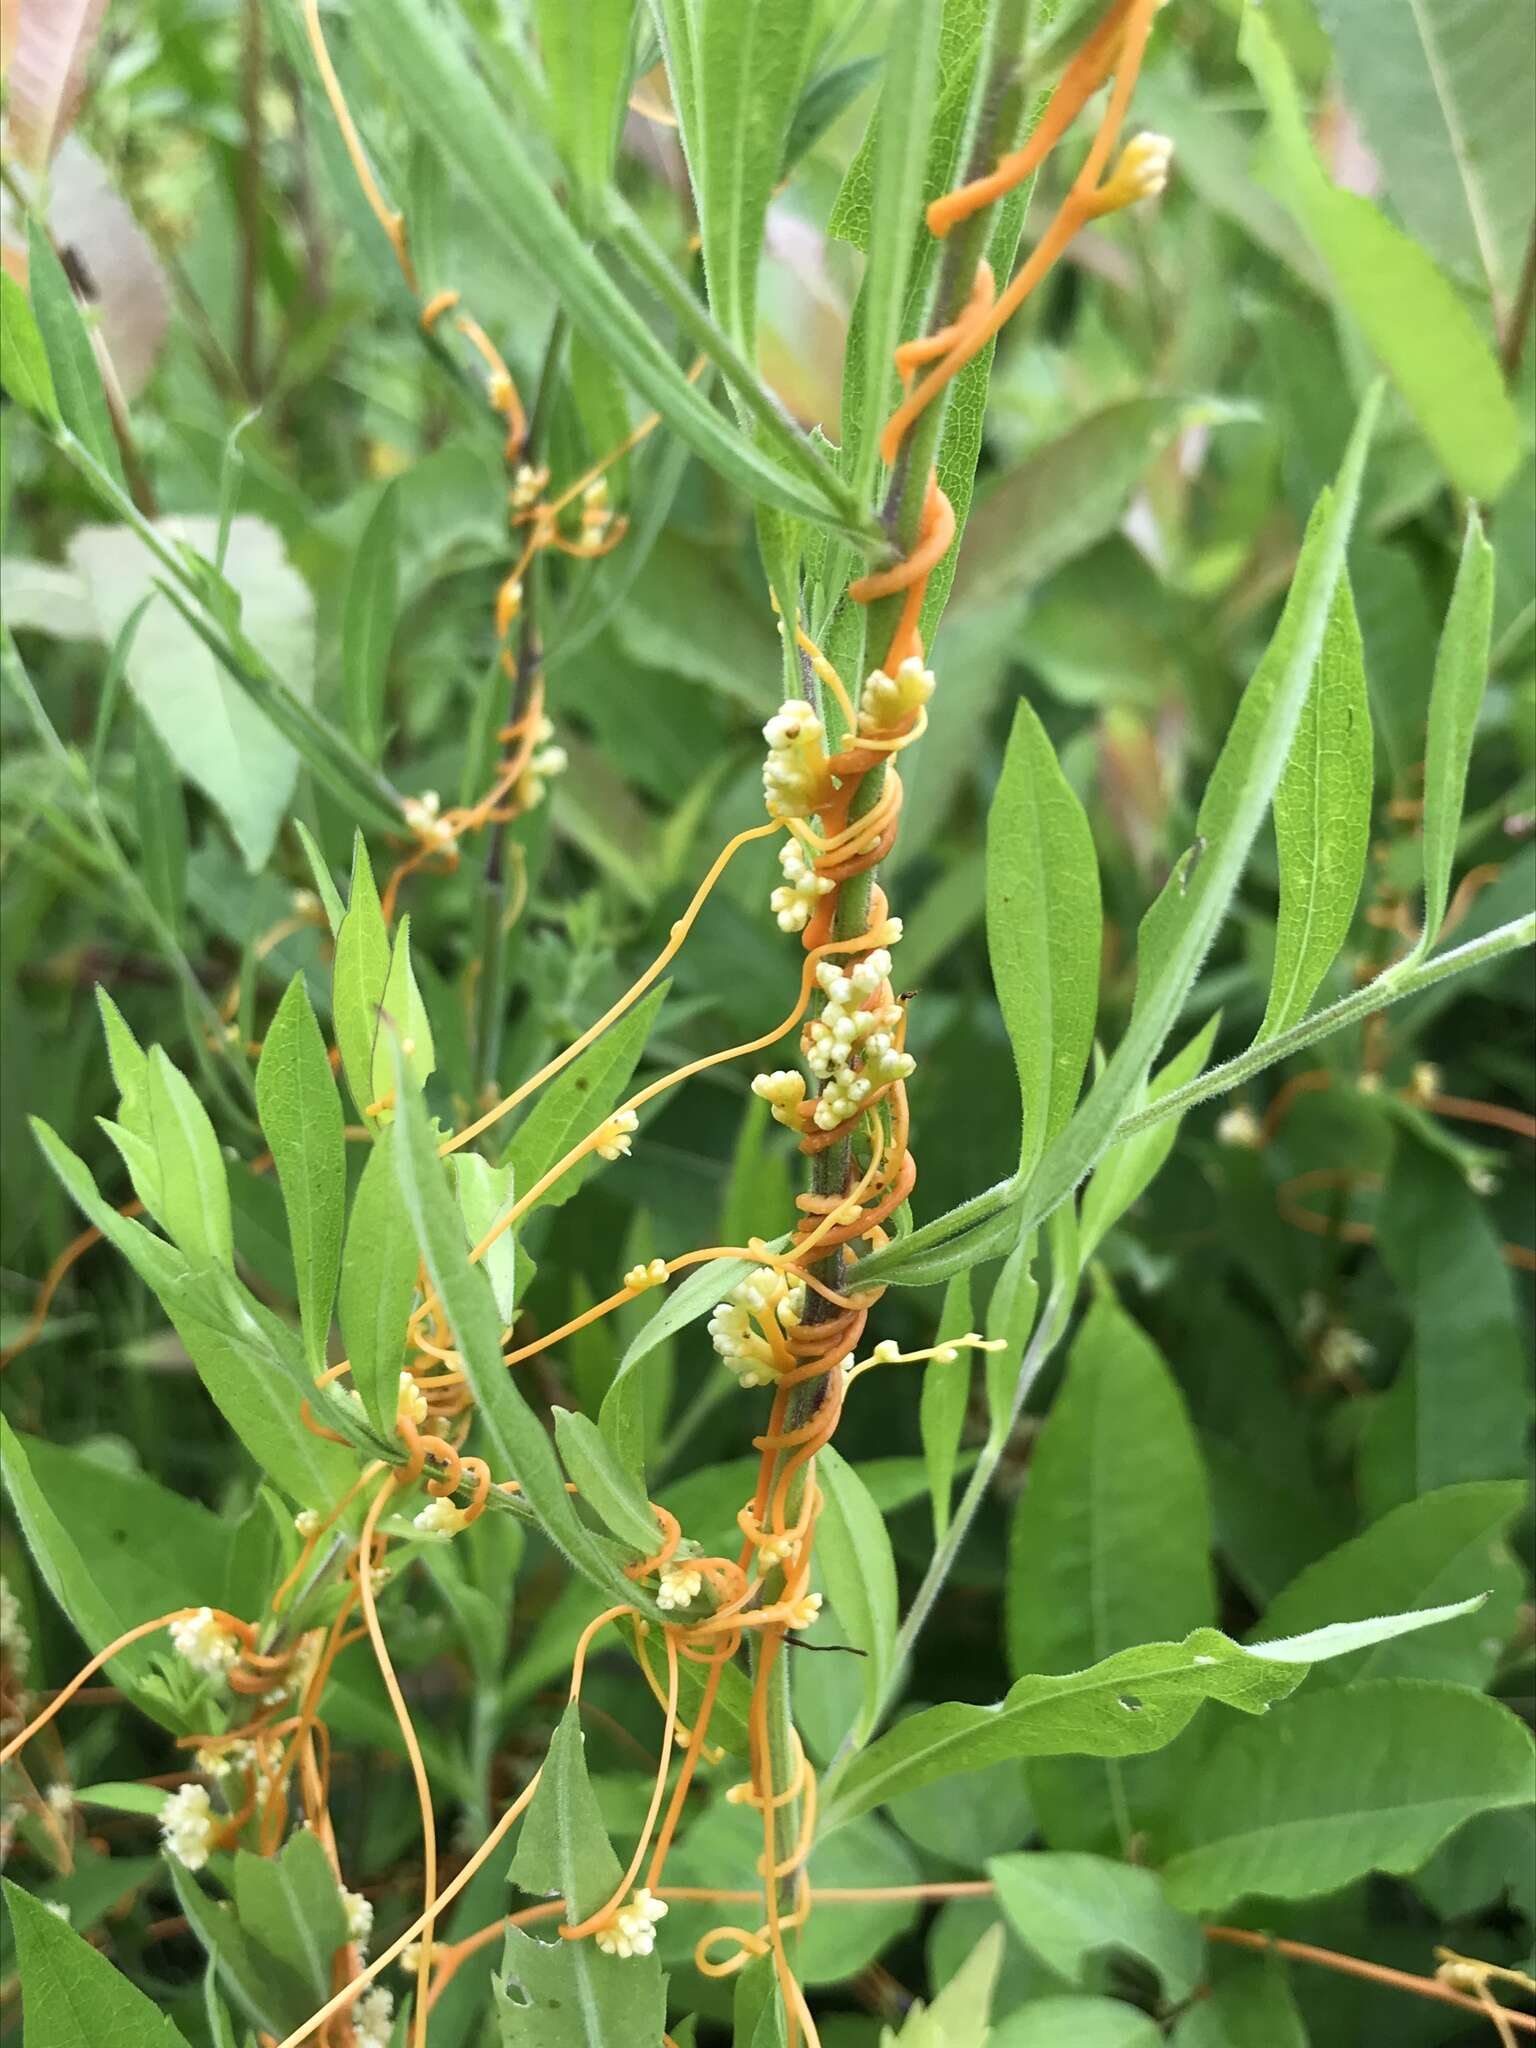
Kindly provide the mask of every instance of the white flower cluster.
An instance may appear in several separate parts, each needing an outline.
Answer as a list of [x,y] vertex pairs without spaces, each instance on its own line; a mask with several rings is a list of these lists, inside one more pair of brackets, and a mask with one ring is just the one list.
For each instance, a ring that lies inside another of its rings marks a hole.
[[1253,1110],[1245,1104],[1238,1104],[1227,1110],[1219,1117],[1216,1127],[1217,1142],[1224,1146],[1248,1149],[1259,1149],[1264,1143],[1263,1126]]
[[899,728],[932,697],[935,687],[934,675],[917,656],[910,656],[900,664],[894,679],[878,667],[866,678],[860,695],[858,721],[860,733],[867,737],[882,737]]
[[29,1661],[31,1645],[29,1636],[22,1622],[20,1606],[15,1594],[4,1577],[0,1575],[0,1647],[14,1671],[20,1673],[24,1672]]
[[777,1070],[771,1073],[756,1075],[751,1084],[752,1092],[769,1103],[773,1118],[790,1129],[800,1130],[799,1111],[806,1094],[806,1080],[797,1070]]
[[583,542],[598,543],[605,538],[611,526],[613,517],[607,477],[599,477],[585,487],[581,495],[581,521]]
[[357,2001],[352,2014],[354,2048],[390,2048],[394,2017],[394,1993],[380,1987],[376,1987]]
[[527,512],[538,499],[549,480],[548,469],[523,463],[517,469],[509,495],[510,510],[515,514]]
[[803,1595],[787,1607],[785,1614],[785,1625],[788,1630],[799,1631],[810,1628],[819,1616],[824,1599],[820,1593],[812,1592]]
[[243,1772],[256,1766],[259,1760],[256,1744],[250,1741],[240,1741],[218,1746],[201,1744],[192,1751],[194,1766],[203,1776],[215,1779]]
[[1169,137],[1153,132],[1142,132],[1134,136],[1126,145],[1113,175],[1099,196],[1112,207],[1125,206],[1161,194],[1167,185],[1175,146]]
[[202,1675],[215,1679],[223,1678],[240,1653],[240,1641],[234,1632],[224,1627],[207,1606],[171,1624],[170,1631],[173,1645],[178,1654]]
[[408,797],[403,800],[402,810],[405,822],[421,841],[436,847],[451,845],[456,834],[451,822],[440,815],[441,804],[438,791],[428,789],[419,797]]
[[778,858],[785,881],[771,891],[770,906],[780,930],[796,934],[805,928],[819,900],[836,888],[834,881],[817,873],[800,841],[791,834],[780,848]]
[[762,771],[766,807],[771,816],[782,819],[811,817],[827,793],[828,767],[824,729],[811,704],[803,699],[786,700],[762,729],[769,749]]
[[317,1509],[302,1509],[294,1515],[294,1528],[302,1539],[309,1541],[320,1533],[322,1526],[322,1517]]
[[695,1561],[696,1546],[682,1546],[672,1560],[661,1571],[656,1592],[657,1605],[666,1612],[688,1607],[702,1593],[704,1581]]
[[771,1317],[785,1330],[797,1326],[805,1311],[805,1284],[789,1282],[784,1272],[765,1266],[747,1277],[712,1312],[708,1327],[715,1351],[734,1372],[743,1388],[769,1384],[775,1375],[774,1353],[767,1339],[753,1326],[753,1316],[764,1322]]
[[554,743],[555,728],[551,719],[546,716],[541,720],[537,735],[537,745],[517,785],[517,799],[524,809],[533,809],[545,798],[548,783],[565,772],[569,765],[568,752],[561,746]]
[[214,1823],[209,1792],[201,1785],[185,1783],[169,1796],[160,1808],[158,1819],[165,1852],[189,1870],[196,1871],[204,1867],[208,1859]]
[[401,1370],[398,1377],[397,1419],[407,1419],[418,1427],[426,1422],[429,1411],[426,1396],[411,1373],[406,1370]]
[[631,1141],[639,1126],[638,1117],[633,1110],[621,1109],[608,1119],[598,1135],[597,1153],[603,1160],[614,1161],[631,1153]]
[[852,1117],[879,1087],[908,1077],[915,1068],[915,1060],[897,1047],[894,1034],[902,1021],[902,1007],[895,1002],[865,1007],[887,981],[891,967],[890,953],[882,946],[847,971],[836,961],[823,961],[817,969],[817,980],[827,1000],[821,1014],[810,1024],[806,1049],[807,1066],[824,1083],[812,1118],[819,1129],[830,1130]]
[[370,1939],[374,1920],[374,1906],[362,1893],[342,1889],[341,1898],[346,1917],[347,1940],[365,1953]]
[[667,1261],[658,1257],[628,1269],[624,1276],[624,1287],[633,1292],[640,1292],[665,1283],[668,1278]]
[[468,1511],[458,1506],[447,1496],[439,1496],[431,1499],[413,1518],[413,1526],[425,1535],[446,1540],[457,1534],[467,1523]]
[[667,1904],[643,1887],[636,1890],[630,1903],[617,1909],[610,1921],[596,1929],[593,1939],[602,1952],[622,1958],[650,1956],[655,1947],[655,1926],[668,1912]]

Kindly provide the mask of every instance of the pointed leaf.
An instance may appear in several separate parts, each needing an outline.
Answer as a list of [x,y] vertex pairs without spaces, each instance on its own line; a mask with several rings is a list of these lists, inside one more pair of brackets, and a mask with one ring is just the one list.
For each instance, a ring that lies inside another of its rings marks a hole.
[[342,1111],[324,1042],[300,973],[295,974],[268,1028],[256,1076],[257,1108],[282,1189],[292,1246],[302,1329],[311,1369],[317,1375],[325,1369],[327,1342],[340,1265],[346,1198],[346,1162]]
[[1468,521],[1457,577],[1437,656],[1430,705],[1424,776],[1424,921],[1421,948],[1434,945],[1444,920],[1474,733],[1487,679],[1493,602],[1493,553],[1473,510]]
[[26,2048],[116,2048],[186,2048],[185,2038],[174,2024],[102,1954],[39,1901],[7,1879],[3,1890],[15,1929],[25,2023]]

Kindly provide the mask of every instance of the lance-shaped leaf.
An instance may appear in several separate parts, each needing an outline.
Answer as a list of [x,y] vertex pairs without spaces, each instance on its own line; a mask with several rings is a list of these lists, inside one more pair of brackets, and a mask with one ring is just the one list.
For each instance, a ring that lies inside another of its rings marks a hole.
[[631,26],[636,0],[589,0],[589,4],[573,7],[564,0],[537,0],[536,12],[539,46],[549,87],[550,130],[581,200],[587,204],[601,192],[611,174],[630,71]]
[[353,1098],[361,1114],[378,1098],[373,1086],[378,1013],[391,970],[391,945],[366,848],[360,832],[356,837],[348,907],[337,934],[333,976],[332,1014],[337,1046]]
[[1487,678],[1493,605],[1494,557],[1474,510],[1469,518],[1458,572],[1437,655],[1429,715],[1424,774],[1423,854],[1424,864],[1424,925],[1418,951],[1434,944],[1444,920],[1473,738]]
[[1370,830],[1373,747],[1363,648],[1347,575],[1340,577],[1318,661],[1285,768],[1275,792],[1274,813],[1280,877],[1274,976],[1258,1040],[1262,1041],[1300,1020],[1348,934],[1363,877]]
[[341,1257],[346,1197],[345,1137],[341,1106],[326,1050],[301,974],[296,972],[267,1030],[256,1078],[257,1109],[280,1181],[289,1227],[306,1353],[316,1375],[325,1369],[327,1340]]
[[1451,1831],[1477,1813],[1529,1803],[1535,1754],[1530,1733],[1507,1707],[1462,1687],[1423,1681],[1379,1680],[1307,1695],[1260,1725],[1229,1729],[1193,1771],[1172,1825],[1172,1853],[1164,1874],[1170,1898],[1190,1911],[1218,1912],[1244,1897],[1301,1898],[1339,1891],[1377,1869],[1403,1876],[1419,1868]]
[[1060,1676],[1025,1676],[993,1707],[953,1701],[921,1711],[899,1723],[857,1757],[842,1780],[825,1825],[828,1830],[905,1791],[992,1764],[1032,1756],[1082,1755],[1129,1756],[1159,1749],[1183,1729],[1206,1699],[1258,1715],[1295,1690],[1312,1662],[1465,1614],[1478,1603],[1472,1600],[1433,1610],[1373,1618],[1245,1649],[1215,1629],[1198,1629],[1180,1643],[1149,1643],[1119,1653],[1084,1671]]
[[[623,1958],[600,1950],[591,1937],[551,1944],[515,1927],[508,1931],[503,1961],[506,1977],[495,1987],[503,2048],[629,2048],[629,2043],[659,2041],[666,2017],[665,1980],[655,1955]],[[579,1706],[571,1702],[552,1738],[535,1797],[524,1820],[511,1871],[511,1882],[536,1895],[563,1898],[567,1924],[578,1924],[612,1898],[623,1874],[604,1827],[586,1769]]]
[[103,1955],[42,1903],[7,1879],[3,1889],[15,1929],[27,2048],[140,2048],[186,2048],[185,2037],[165,2014]]
[[1096,1012],[1102,915],[1097,864],[1091,831],[1081,805],[1062,773],[1049,738],[1032,707],[1020,700],[987,824],[987,938],[992,974],[1018,1071],[1022,1103],[1021,1173],[1028,1173],[1074,1109],[1089,1054]]

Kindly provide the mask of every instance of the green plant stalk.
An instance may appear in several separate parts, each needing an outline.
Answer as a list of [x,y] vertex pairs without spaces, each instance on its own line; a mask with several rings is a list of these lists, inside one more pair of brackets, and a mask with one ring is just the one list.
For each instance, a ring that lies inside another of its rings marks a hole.
[[[1002,0],[994,20],[988,71],[966,173],[967,179],[985,173],[998,152],[1000,138],[1013,136],[1023,108],[1024,87],[1017,53],[1022,47],[1031,0]],[[948,394],[922,414],[902,450],[887,491],[881,524],[903,556],[915,545],[920,532],[929,475],[936,457],[948,404]],[[993,209],[980,209],[947,243],[927,330],[934,332],[956,319],[970,296],[986,244]],[[787,1784],[796,1756],[789,1663],[782,1650],[772,1666],[767,1718],[772,1788]],[[856,938],[868,928],[875,873],[871,868],[840,886],[832,926],[834,939]],[[851,1140],[844,1139],[814,1156],[811,1189],[817,1196],[836,1197],[846,1186],[852,1159]],[[786,1413],[786,1428],[792,1430],[810,1421],[826,1395],[826,1380],[811,1380],[792,1390]],[[799,1800],[776,1809],[775,1855],[781,1861],[791,1853],[802,1825]],[[883,762],[863,776],[850,809],[850,821],[865,816],[881,796],[888,770]],[[871,607],[870,636],[878,648],[894,630],[904,601],[900,593]],[[836,1290],[843,1282],[847,1258],[840,1248],[814,1266],[815,1275]],[[805,1320],[811,1324],[829,1320],[836,1310],[821,1295],[809,1294]],[[793,1483],[785,1509],[791,1521],[799,1511],[804,1482]],[[782,1582],[777,1580],[764,1593],[771,1601]],[[786,1888],[785,1905],[791,1903],[792,1886]],[[753,1643],[754,1664],[761,1654]]]
[[[504,972],[506,943],[506,845],[509,826],[492,823],[488,833],[480,908],[481,925],[480,970],[476,994],[475,1068],[476,1095],[497,1077],[505,1018]],[[535,554],[526,571],[508,723],[515,724],[526,712],[535,682],[544,667],[544,654],[540,627],[545,589],[543,555]],[[535,469],[540,463],[552,413],[568,327],[563,311],[557,311],[551,328],[521,458]]]

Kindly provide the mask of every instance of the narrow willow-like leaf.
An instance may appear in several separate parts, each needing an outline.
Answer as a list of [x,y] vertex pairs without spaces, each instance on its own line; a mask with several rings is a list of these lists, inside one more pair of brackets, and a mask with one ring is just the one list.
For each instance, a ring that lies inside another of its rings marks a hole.
[[[626,1090],[670,985],[664,981],[539,1092],[535,1105],[510,1142],[506,1156],[521,1191],[530,1191],[553,1166],[607,1117]],[[571,1198],[594,1169],[590,1154],[552,1184],[536,1206],[558,1207]]]
[[186,1077],[171,1062],[158,1045],[149,1054],[147,1105],[158,1165],[160,1208],[158,1218],[173,1241],[194,1264],[207,1260],[233,1270],[233,1240],[227,1173],[213,1126]]
[[78,303],[44,225],[35,214],[28,219],[28,285],[39,332],[46,349],[54,392],[62,419],[96,459],[122,485],[122,461],[113,432],[96,357]]
[[415,1233],[401,1193],[394,1159],[395,1133],[381,1132],[365,1164],[352,1204],[341,1264],[337,1308],[351,1370],[350,1378],[372,1422],[386,1435],[394,1434],[400,1372],[403,1368],[408,1320],[416,1292],[418,1257]]
[[[970,1390],[972,1358],[962,1350],[951,1360],[936,1358],[925,1365],[920,1402],[920,1427],[932,1510],[935,1543],[941,1540],[950,1523],[953,1483]],[[968,1274],[960,1274],[951,1280],[945,1292],[935,1344],[941,1346],[972,1329],[972,1299]]]
[[[496,1167],[474,1152],[464,1151],[454,1155],[455,1190],[464,1220],[467,1247],[471,1252],[481,1244],[512,1207],[516,1191],[512,1167]],[[481,1261],[490,1280],[498,1311],[504,1323],[510,1324],[515,1313],[517,1285],[517,1251],[515,1231],[504,1228],[491,1242]]]
[[[631,2043],[659,2041],[666,2016],[665,1982],[656,1956],[622,1958],[602,1952],[593,1940],[540,1942],[532,1933],[509,1928],[503,1960],[506,1978],[495,1987],[503,2048],[630,2048]],[[578,1922],[601,1907],[619,1886],[622,1871],[611,1845],[585,1765],[580,1707],[570,1702],[551,1740],[535,1797],[523,1823],[510,1875],[513,1883],[536,1895],[562,1897],[570,1924]]]
[[325,1369],[327,1341],[340,1264],[346,1199],[345,1137],[342,1110],[323,1039],[300,973],[295,974],[267,1030],[256,1077],[257,1108],[282,1189],[293,1255],[302,1330],[311,1367],[317,1375]]
[[391,1088],[393,1071],[391,1033],[397,1036],[414,1083],[421,1088],[436,1068],[436,1055],[430,1023],[415,977],[411,961],[409,916],[402,916],[395,933],[388,972],[375,1021],[371,1074],[375,1100],[384,1098]]
[[535,8],[539,45],[549,89],[550,130],[584,205],[601,192],[611,173],[630,68],[631,26],[636,0],[586,0],[586,4],[571,7],[566,0],[538,0]]
[[1348,934],[1363,877],[1370,830],[1374,748],[1362,642],[1347,574],[1340,577],[1313,680],[1273,802],[1280,876],[1275,965],[1267,1007],[1256,1042],[1266,1040],[1301,1018]]
[[351,567],[342,612],[343,700],[349,732],[361,755],[377,764],[383,749],[383,717],[388,664],[399,605],[399,494],[392,483],[385,487],[364,529]]
[[1021,1174],[1028,1174],[1073,1113],[1091,1045],[1096,1014],[1102,915],[1096,855],[1086,814],[1062,773],[1049,738],[1032,708],[1021,700],[1015,714],[1002,773],[987,819],[987,937],[993,979],[1018,1071],[1022,1105]]
[[1156,1873],[1090,1854],[1037,1852],[995,1858],[987,1865],[1002,1911],[1021,1941],[1062,1979],[1085,1985],[1091,1960],[1113,1950],[1136,1957],[1157,1975],[1168,1998],[1179,2003],[1193,1996],[1203,1974],[1205,1946],[1200,1926],[1169,1904]]
[[595,1423],[585,1415],[558,1407],[553,1410],[556,1442],[562,1459],[581,1497],[618,1540],[644,1557],[652,1556],[660,1545],[660,1528],[638,1483],[621,1463]]
[[1267,105],[1284,175],[1283,194],[1322,255],[1336,292],[1398,388],[1451,479],[1470,496],[1496,498],[1514,470],[1521,441],[1519,420],[1505,388],[1495,355],[1467,308],[1422,248],[1402,234],[1369,200],[1333,185],[1318,161],[1288,60],[1274,29],[1259,9],[1244,12],[1238,50]]
[[1424,870],[1424,925],[1418,951],[1433,945],[1443,924],[1475,728],[1487,679],[1494,590],[1494,556],[1474,509],[1469,514],[1458,572],[1438,651],[1430,705],[1424,776],[1423,850]]
[[185,2037],[170,2019],[104,1956],[41,1902],[7,1879],[3,1890],[15,1931],[27,2048],[154,2048],[186,2048]]
[[710,307],[726,334],[749,359],[755,348],[757,283],[768,203],[780,175],[791,118],[800,96],[816,8],[811,0],[663,0],[657,9],[696,201]]
[[[1080,1216],[1080,1257],[1086,1264],[1111,1227],[1131,1209],[1165,1164],[1177,1135],[1180,1120],[1173,1118],[1110,1146],[1099,1161],[1083,1195]],[[1152,1104],[1193,1079],[1204,1069],[1220,1020],[1215,1016],[1146,1083],[1145,1100]]]
[[188,847],[187,815],[180,781],[170,756],[147,715],[135,719],[134,750],[136,819],[145,890],[172,933],[180,934],[185,908]]
[[824,1496],[817,1537],[816,1564],[839,1625],[849,1644],[860,1652],[865,1708],[857,1726],[857,1740],[871,1728],[890,1675],[898,1620],[898,1594],[895,1562],[885,1522],[856,1469],[829,1445],[817,1456],[817,1479]]
[[[723,476],[750,494],[811,519],[864,529],[863,514],[832,475],[769,399],[753,410],[775,433],[776,460],[766,458],[730,427],[687,380],[627,294],[597,261],[556,201],[517,135],[436,15],[409,0],[376,0],[356,16],[356,25],[388,74],[410,76],[419,119],[461,171],[492,240],[542,275],[557,290],[575,326],[600,347],[688,445]],[[727,337],[716,355],[740,389],[740,360],[733,365]]]
[[826,1824],[828,1830],[902,1792],[999,1762],[1031,1756],[1131,1756],[1159,1749],[1180,1732],[1203,1702],[1210,1699],[1257,1716],[1294,1691],[1313,1662],[1461,1615],[1467,1604],[1383,1617],[1245,1649],[1216,1629],[1198,1629],[1180,1643],[1147,1643],[1121,1652],[1084,1671],[1055,1677],[1026,1675],[993,1707],[952,1702],[924,1710],[899,1723],[855,1759],[841,1783]]
[[1505,1705],[1454,1685],[1381,1679],[1305,1696],[1260,1724],[1227,1730],[1194,1770],[1171,1824],[1171,1856],[1163,1873],[1170,1898],[1189,1911],[1220,1912],[1244,1897],[1302,1898],[1340,1891],[1376,1870],[1404,1876],[1419,1868],[1450,1832],[1475,1814],[1529,1802],[1533,1761],[1531,1734]]
[[355,1104],[364,1117],[381,1092],[373,1088],[379,1009],[391,971],[391,945],[365,844],[360,833],[356,837],[348,908],[337,935],[333,975],[332,1013],[336,1044]]
[[571,1502],[553,1446],[502,1359],[499,1318],[486,1274],[467,1260],[462,1221],[426,1110],[394,1037],[396,1120],[395,1162],[405,1203],[427,1270],[451,1329],[464,1373],[474,1395],[497,1479],[515,1478],[546,1533],[574,1565],[603,1588],[628,1599],[635,1592],[587,1531]]
[[20,404],[50,426],[59,420],[59,408],[48,364],[48,357],[32,309],[22,288],[7,270],[0,274],[0,385]]

